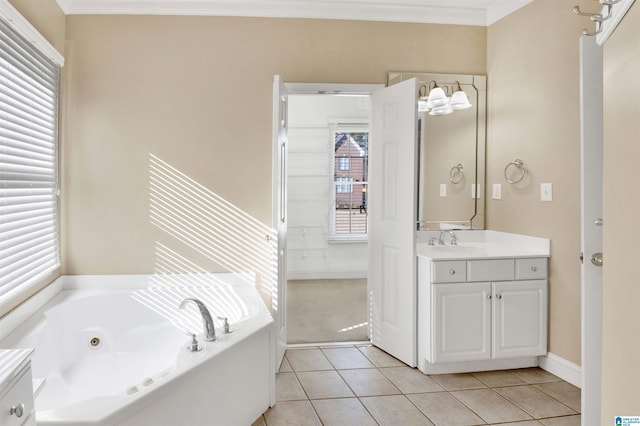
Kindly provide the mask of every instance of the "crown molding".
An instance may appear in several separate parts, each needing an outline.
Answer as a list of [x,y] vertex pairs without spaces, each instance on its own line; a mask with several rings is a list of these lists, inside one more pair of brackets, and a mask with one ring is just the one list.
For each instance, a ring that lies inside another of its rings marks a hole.
[[526,5],[534,0],[502,0],[498,1],[488,9],[487,14],[487,26],[492,24],[496,22]]
[[426,0],[422,1],[371,0],[353,1],[300,0],[57,0],[58,4],[65,14],[101,14],[219,16],[328,19],[404,22],[487,26],[533,0],[487,0],[483,2]]

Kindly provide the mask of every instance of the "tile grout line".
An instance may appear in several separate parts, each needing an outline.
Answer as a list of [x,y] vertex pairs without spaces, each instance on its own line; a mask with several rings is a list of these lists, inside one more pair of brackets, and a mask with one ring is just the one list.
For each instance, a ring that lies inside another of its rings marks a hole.
[[[577,414],[581,415],[581,412],[577,411],[571,407],[570,407],[565,403],[552,395],[544,390],[545,389],[538,386],[544,384],[545,383],[539,383],[537,384],[533,384],[534,387],[558,402],[565,406],[569,409],[573,411],[574,411],[575,414],[564,415],[566,416],[577,415]],[[555,383],[559,383],[557,382],[552,382]],[[569,382],[564,382],[567,383]]]
[[[394,386],[406,400],[417,409],[419,413],[420,413],[431,423],[434,425],[436,424],[410,400],[402,390],[391,381],[381,370],[382,367],[379,367],[358,348],[355,348],[364,356],[368,359],[378,372],[380,374]],[[370,414],[375,421],[379,424],[371,412]],[[365,405],[365,404],[360,401],[361,404],[368,410]],[[358,397],[359,401],[361,399]]]
[[[358,400],[358,401],[373,420],[378,426],[380,425],[373,415],[362,402],[359,397],[349,384],[340,373],[339,371],[331,361],[320,347],[317,347],[323,355],[333,367],[333,370],[316,370],[319,371],[335,371],[351,392],[352,392],[353,396],[351,397],[329,398],[322,398],[317,400],[343,399],[354,398]],[[321,418],[311,400],[304,386],[303,387],[301,382],[300,384],[307,397],[309,402],[321,423],[324,424]],[[299,380],[297,373],[292,366],[292,370],[296,373],[296,378]],[[367,359],[366,355],[362,354]],[[359,354],[361,352],[358,350]]]
[[[380,426],[380,424],[373,414],[361,400],[361,398],[355,394],[355,391],[354,394],[358,400],[359,403],[363,406],[366,411],[378,426]],[[377,368],[374,362],[364,353],[360,350],[358,346],[354,346],[356,350],[370,362],[373,366]]]
[[[543,419],[547,419],[557,417],[561,417],[559,416],[537,417],[533,414],[528,411],[518,403],[512,400],[507,396],[505,396],[496,391],[500,395],[508,401],[516,406],[536,420]],[[540,391],[544,394],[548,396],[552,399],[568,409],[574,413],[572,414],[562,415],[562,417],[579,414],[573,409],[557,399],[538,388],[535,384],[528,383],[528,384],[524,386],[531,387]]]
[[[295,377],[303,391],[307,399],[305,400],[308,402],[321,425],[325,425],[321,418],[316,408],[311,401],[311,400],[307,391],[300,380],[298,375],[298,371],[295,370],[291,364],[287,357],[287,361],[288,361],[292,371],[294,373]],[[286,356],[286,350],[285,352],[285,358]]]
[[[534,421],[538,421],[539,419],[515,402],[511,400],[507,397],[503,395],[496,390],[497,388],[501,388],[521,386],[533,386],[532,384],[524,382],[524,384],[504,386],[491,386],[482,381],[476,377],[476,379],[481,381],[487,388],[473,389],[460,389],[448,392],[462,404],[475,414],[480,418],[485,421],[488,426],[490,424],[487,419],[486,419],[466,404],[454,394],[454,392],[463,391],[483,390],[485,389],[493,391],[497,395],[532,418],[530,419],[511,421],[515,423],[520,422]],[[555,418],[553,417],[545,417],[541,419]]]

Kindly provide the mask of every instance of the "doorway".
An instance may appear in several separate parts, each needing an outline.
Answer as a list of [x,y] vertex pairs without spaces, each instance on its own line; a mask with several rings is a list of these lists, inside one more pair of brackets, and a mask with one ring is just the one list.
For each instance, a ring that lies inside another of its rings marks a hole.
[[368,140],[370,116],[370,94],[384,85],[287,84],[288,95],[287,204],[288,227],[287,238],[287,302],[288,344],[301,344],[363,341],[367,339],[367,216]]

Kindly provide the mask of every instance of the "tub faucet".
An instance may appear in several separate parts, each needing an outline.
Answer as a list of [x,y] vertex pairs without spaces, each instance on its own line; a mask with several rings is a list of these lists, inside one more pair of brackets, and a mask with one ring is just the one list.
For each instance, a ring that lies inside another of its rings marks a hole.
[[197,306],[203,319],[204,337],[204,341],[215,341],[216,339],[214,323],[210,313],[204,303],[197,299],[193,298],[186,298],[179,304],[179,309],[184,309],[188,301],[194,302]]
[[449,234],[451,238],[451,245],[457,245],[457,237],[454,232],[453,230],[441,230],[438,242],[439,245],[444,245],[445,243],[445,238],[446,234]]

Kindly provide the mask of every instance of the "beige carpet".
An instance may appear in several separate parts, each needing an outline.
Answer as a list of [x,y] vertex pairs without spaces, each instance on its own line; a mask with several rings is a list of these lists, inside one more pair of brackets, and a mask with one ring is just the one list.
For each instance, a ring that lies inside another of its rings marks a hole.
[[367,333],[367,283],[365,278],[355,280],[289,280],[287,291],[287,331],[289,344],[362,341],[368,340]]

